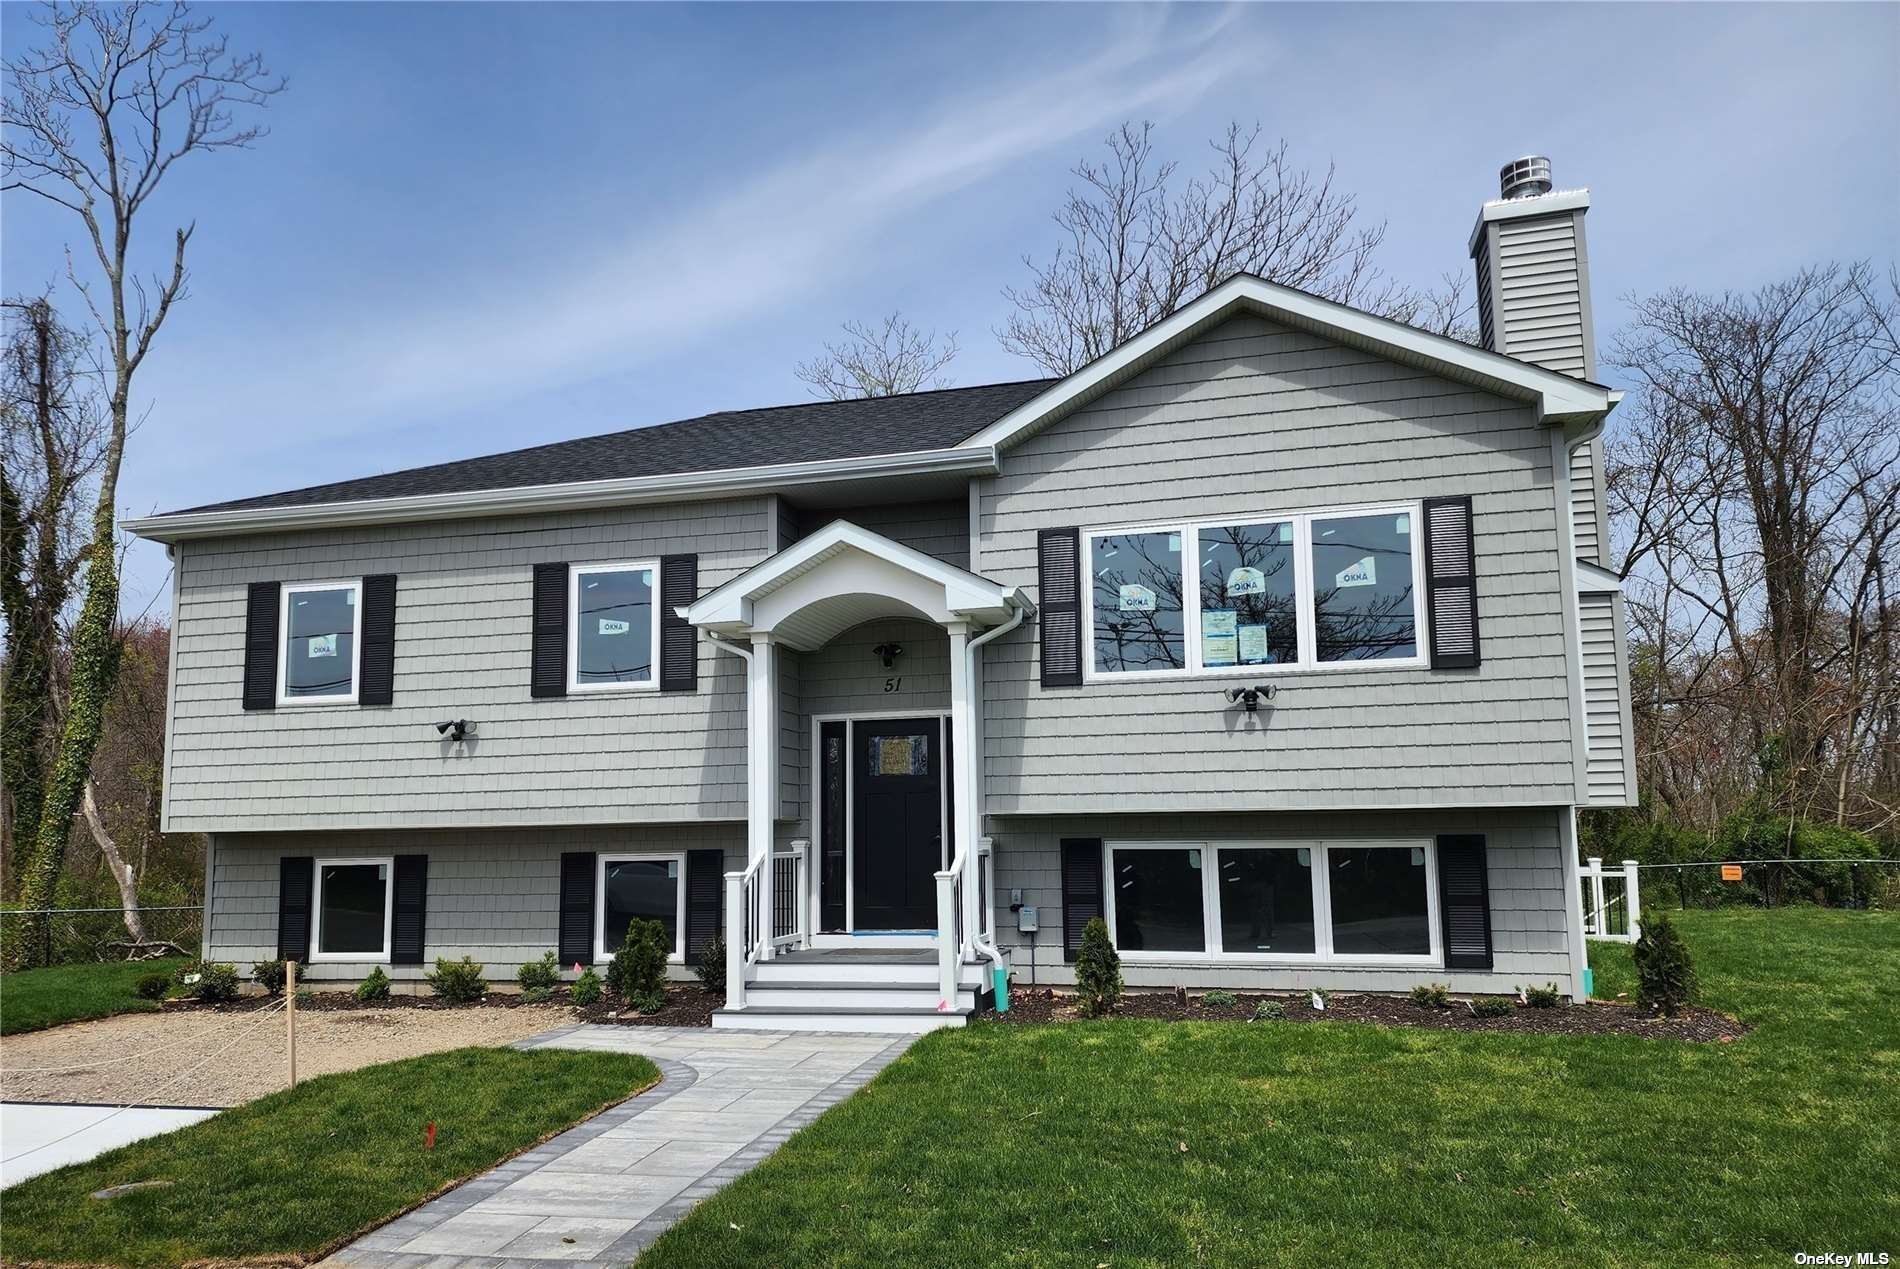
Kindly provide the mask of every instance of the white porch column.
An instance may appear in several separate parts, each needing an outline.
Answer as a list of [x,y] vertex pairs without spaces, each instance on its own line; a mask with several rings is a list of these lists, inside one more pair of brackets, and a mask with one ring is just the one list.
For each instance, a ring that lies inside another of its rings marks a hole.
[[951,623],[947,626],[950,648],[953,787],[950,794],[955,843],[963,855],[963,870],[960,878],[963,939],[962,953],[974,938],[977,927],[977,857],[973,791],[976,783],[975,696],[970,670],[969,631],[965,623]]
[[778,793],[777,677],[774,647],[768,634],[751,635],[752,655],[748,664],[747,705],[747,830],[748,864],[758,863],[758,895],[761,948],[760,959],[772,957],[772,862],[773,834]]

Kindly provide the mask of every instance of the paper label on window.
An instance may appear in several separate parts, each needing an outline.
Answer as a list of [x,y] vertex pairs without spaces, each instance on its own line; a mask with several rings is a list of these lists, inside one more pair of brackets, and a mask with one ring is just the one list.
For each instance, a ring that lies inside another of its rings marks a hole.
[[1283,543],[1292,543],[1294,536],[1294,526],[1290,523],[1284,523],[1279,526],[1278,535],[1278,540]]
[[1409,514],[1401,514],[1395,518],[1395,533],[1402,535],[1409,535]]
[[603,636],[624,635],[630,631],[630,623],[623,620],[600,618],[598,622],[598,633]]
[[1236,638],[1230,635],[1203,635],[1203,664],[1209,667],[1221,667],[1234,665],[1236,660]]
[[1424,866],[1425,860],[1425,853],[1423,847],[1413,847],[1410,852],[1410,861],[1412,866],[1419,867]]
[[344,591],[344,597],[346,606],[355,607],[356,595],[354,589]]
[[1374,557],[1367,556],[1336,574],[1336,585],[1341,588],[1376,585],[1376,562]]
[[1266,589],[1264,573],[1260,570],[1250,567],[1237,567],[1229,573],[1226,584],[1226,592],[1229,597],[1263,594]]
[[337,634],[332,633],[307,637],[307,656],[312,658],[337,656]]
[[1267,662],[1270,658],[1267,634],[1267,628],[1263,625],[1247,625],[1238,628],[1238,657],[1241,662],[1248,664],[1259,664]]
[[1151,589],[1136,583],[1123,584],[1119,590],[1119,609],[1125,612],[1154,612],[1156,607],[1156,595]]
[[1300,848],[1296,852],[1299,865],[1308,868],[1312,867],[1311,854],[1310,848]]
[[1168,552],[1177,553],[1181,550],[1181,535],[1177,534],[1170,534],[1168,538]]
[[1202,628],[1204,635],[1231,636],[1235,635],[1237,615],[1232,611],[1217,611],[1205,612],[1202,617]]
[[667,863],[667,876],[669,880],[677,879],[678,873],[678,862],[670,859]]

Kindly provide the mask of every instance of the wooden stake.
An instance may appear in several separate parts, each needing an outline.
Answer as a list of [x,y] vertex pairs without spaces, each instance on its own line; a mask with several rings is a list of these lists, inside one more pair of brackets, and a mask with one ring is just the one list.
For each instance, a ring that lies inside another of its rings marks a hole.
[[286,976],[285,985],[286,999],[288,1081],[289,1087],[294,1089],[297,1084],[296,1017],[297,967],[296,961],[287,961],[285,966]]

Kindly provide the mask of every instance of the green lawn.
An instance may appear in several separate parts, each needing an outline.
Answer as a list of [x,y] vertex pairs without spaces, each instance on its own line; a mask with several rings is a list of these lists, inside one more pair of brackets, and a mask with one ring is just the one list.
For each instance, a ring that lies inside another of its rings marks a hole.
[[[4,1192],[6,1262],[51,1261],[164,1267],[209,1258],[241,1261],[315,1254],[397,1214],[454,1181],[473,1175],[658,1080],[658,1070],[644,1058],[618,1054],[466,1048],[312,1080],[193,1125],[27,1181]],[[100,1202],[86,1196],[104,1186],[157,1178],[176,1183]],[[425,1124],[439,1125],[434,1150],[423,1149]]]
[[[843,1265],[1634,1264],[1791,1263],[1795,1251],[1900,1249],[1900,915],[1800,910],[1687,913],[1679,921],[1698,959],[1705,1000],[1758,1028],[1733,1044],[1458,1033],[1352,1025],[1100,1023],[1044,1027],[981,1026],[929,1035],[857,1096],[838,1107],[658,1241],[640,1266]],[[1629,981],[1626,949],[1613,948],[1599,960],[1599,984],[1612,994]]]
[[32,1031],[70,1021],[104,1017],[120,1013],[156,1010],[158,1005],[134,995],[136,981],[150,973],[172,973],[183,961],[180,957],[130,963],[75,964],[0,975],[0,1036]]

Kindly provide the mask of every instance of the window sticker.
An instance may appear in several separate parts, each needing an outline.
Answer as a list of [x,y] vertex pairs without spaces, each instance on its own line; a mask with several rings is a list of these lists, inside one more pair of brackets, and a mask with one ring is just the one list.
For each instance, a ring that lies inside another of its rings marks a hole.
[[1336,585],[1341,588],[1368,586],[1376,585],[1376,559],[1371,556],[1366,556],[1336,574]]
[[1227,577],[1226,592],[1229,598],[1266,593],[1266,582],[1264,574],[1260,569],[1243,566],[1232,570]]
[[1410,852],[1410,861],[1413,867],[1422,867],[1425,863],[1425,850],[1421,847],[1413,847]]
[[622,635],[627,634],[630,630],[630,623],[623,620],[600,618],[598,622],[598,633],[603,636]]
[[346,606],[355,607],[356,597],[354,589],[344,590],[344,598]]
[[1199,870],[1202,865],[1202,852],[1198,849],[1190,849],[1188,852],[1188,862],[1190,869]]
[[1202,658],[1204,666],[1213,667],[1229,666],[1236,663],[1236,640],[1235,635],[1237,615],[1234,611],[1210,611],[1202,614]]
[[1233,636],[1236,629],[1237,614],[1232,611],[1211,611],[1203,614],[1202,625],[1203,634]]
[[669,880],[677,879],[678,875],[678,860],[668,860],[666,866],[667,870],[666,874]]
[[333,633],[311,636],[307,639],[307,656],[312,658],[337,656],[337,635]]
[[1168,551],[1171,553],[1179,553],[1182,543],[1181,534],[1170,534],[1168,540]]
[[1297,851],[1297,856],[1300,866],[1310,868],[1312,865],[1311,852],[1310,848],[1299,848]]
[[1119,609],[1124,612],[1153,612],[1156,608],[1156,597],[1153,590],[1137,583],[1130,583],[1119,586]]
[[1400,514],[1395,519],[1394,530],[1396,534],[1403,535],[1409,535],[1409,514]]
[[1245,664],[1262,664],[1271,661],[1267,628],[1263,625],[1246,625],[1238,628],[1238,660]]
[[1279,541],[1283,543],[1291,543],[1294,539],[1294,526],[1290,523],[1284,523],[1279,526],[1278,537]]

